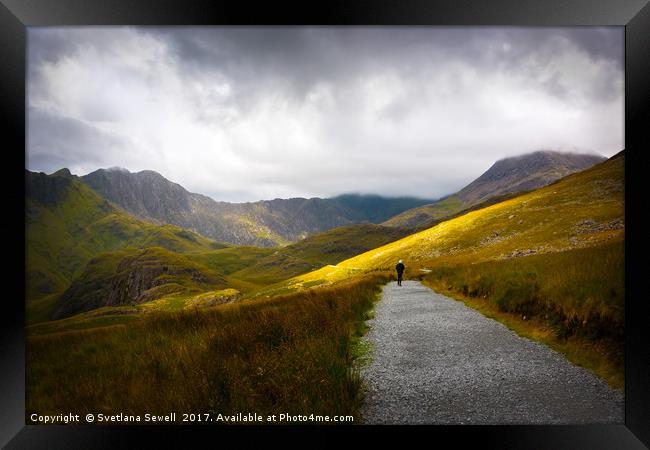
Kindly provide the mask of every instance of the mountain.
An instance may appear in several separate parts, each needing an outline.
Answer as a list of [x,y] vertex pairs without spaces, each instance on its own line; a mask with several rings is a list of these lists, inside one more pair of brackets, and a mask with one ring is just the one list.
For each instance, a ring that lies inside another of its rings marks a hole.
[[66,171],[59,171],[51,175],[26,171],[25,175],[26,199],[26,270],[28,302],[64,290],[74,278],[82,272],[89,261],[101,253],[127,247],[142,248],[156,246],[175,252],[208,251],[224,246],[196,234],[172,225],[157,226],[137,219],[112,205]]
[[506,158],[496,162],[484,173],[478,178],[458,192],[443,198],[436,202],[406,211],[386,221],[383,225],[391,226],[410,227],[425,226],[437,219],[441,219],[483,202],[493,197],[532,190],[549,184],[568,175],[588,168],[606,159],[598,155],[566,153],[545,150],[514,157]]
[[475,204],[492,196],[515,192],[528,191],[548,184],[569,174],[583,170],[607,159],[598,155],[563,153],[551,151],[539,151],[527,154],[499,160],[482,175],[456,194],[461,200],[468,204]]
[[304,238],[309,235],[340,226],[357,223],[380,222],[408,209],[429,203],[430,200],[411,198],[386,198],[378,196],[346,195],[329,199],[313,198],[278,199],[248,203],[237,203],[219,202],[205,196],[189,192],[179,184],[173,183],[154,171],[143,171],[131,174],[127,169],[99,169],[79,179],[103,197],[140,218],[155,223],[167,223],[185,228],[212,239],[237,245],[249,245],[266,247],[289,244]]
[[397,197],[389,198],[377,195],[344,194],[330,199],[361,215],[368,222],[378,224],[406,210],[428,203],[430,200],[421,199],[410,197]]

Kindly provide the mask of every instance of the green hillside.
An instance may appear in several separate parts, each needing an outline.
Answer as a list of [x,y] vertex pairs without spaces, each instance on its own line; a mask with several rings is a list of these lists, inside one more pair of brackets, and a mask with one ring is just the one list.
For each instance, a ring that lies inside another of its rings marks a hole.
[[223,289],[228,285],[222,274],[191,261],[185,256],[155,246],[144,249],[127,249],[114,252],[104,253],[90,261],[83,272],[74,279],[70,287],[61,295],[53,315],[54,319],[64,318],[78,313],[105,306],[117,306],[134,305],[149,302],[171,294],[178,295],[197,294],[209,289]]
[[[108,316],[116,316],[109,324],[131,321],[131,315],[156,309],[169,310],[197,306],[210,306],[216,303],[215,298],[225,297],[222,291],[228,287],[238,294],[233,297],[232,290],[228,297],[233,298],[250,293],[260,288],[329,264],[334,264],[351,256],[407,235],[411,230],[366,224],[339,228],[315,235],[281,249],[249,247],[229,247],[213,250],[192,251],[182,254],[170,252],[160,248],[135,249],[129,248],[98,254],[73,281],[65,293],[46,296],[28,305],[28,323],[40,325],[30,328],[30,333],[38,333],[104,326]],[[194,277],[188,276],[193,270],[212,280],[207,283],[197,283]],[[82,312],[73,320],[61,320],[56,324],[42,324],[53,318],[60,319]],[[128,283],[135,284],[133,288],[124,290]],[[163,267],[168,267],[169,273],[161,273]]]
[[135,219],[100,197],[83,184],[69,177],[57,175],[48,175],[26,171],[26,270],[28,303],[65,289],[74,277],[80,274],[91,259],[100,253],[128,247],[144,248],[154,246],[162,247],[175,252],[205,251],[223,246],[198,235],[174,226],[157,226]]
[[[30,335],[94,328],[127,323],[149,311],[205,307],[236,300],[266,286],[329,264],[334,264],[351,256],[407,235],[411,230],[367,224],[342,227],[312,236],[282,249],[247,247],[227,247],[214,250],[191,251],[180,254],[157,248],[140,249],[128,248],[99,254],[92,259],[82,272],[75,277],[66,291],[43,297],[28,304],[27,315]],[[194,271],[209,282],[197,282],[195,277],[188,275]],[[161,274],[162,267],[167,267],[170,272]],[[53,317],[58,320],[49,322]]]
[[220,249],[189,254],[188,258],[220,272],[225,275],[229,275],[233,273],[249,267],[264,258],[275,253],[278,250],[274,248],[242,246],[234,246]]
[[233,277],[262,285],[275,283],[300,274],[331,264],[336,264],[350,257],[401,238],[413,231],[409,229],[368,224],[362,224],[335,228],[309,237],[289,246],[276,250],[247,267],[234,273]]
[[456,195],[451,195],[435,202],[431,204],[425,205],[408,210],[386,221],[381,225],[389,226],[412,227],[417,227],[429,222],[441,219],[454,214],[470,206]]

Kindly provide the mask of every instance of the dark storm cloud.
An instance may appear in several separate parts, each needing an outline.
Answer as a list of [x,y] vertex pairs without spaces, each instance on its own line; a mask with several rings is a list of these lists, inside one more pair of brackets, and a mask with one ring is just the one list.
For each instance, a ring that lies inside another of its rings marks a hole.
[[[266,76],[277,76],[286,80],[296,91],[303,92],[320,80],[338,81],[356,76],[359,68],[391,67],[412,73],[432,62],[464,61],[472,64],[478,70],[517,70],[525,60],[539,66],[549,63],[560,46],[571,44],[594,59],[611,65],[618,70],[623,70],[623,29],[619,27],[602,28],[586,27],[563,28],[419,27],[219,27],[185,27],[155,28],[138,28],[137,32],[158,37],[168,44],[184,69],[190,71],[212,71],[247,81],[258,81]],[[92,29],[73,27],[66,29],[35,29],[29,36],[30,63],[36,65],[42,62],[55,62],[83,46],[93,46],[102,52],[110,41],[111,29]],[[502,48],[504,44],[511,47],[506,51]]]
[[344,27],[332,28],[231,27],[223,28],[150,29],[151,33],[159,35],[169,42],[178,58],[186,68],[202,71],[214,71],[240,80],[257,81],[267,75],[287,80],[287,85],[302,95],[320,80],[337,82],[357,76],[360,70],[391,68],[415,75],[423,68],[431,64],[459,61],[470,63],[477,71],[510,71],[527,70],[532,77],[543,66],[548,65],[568,43],[595,60],[606,63],[620,71],[623,67],[623,30],[619,28],[578,27],[574,28],[406,27]]
[[[38,170],[77,167],[79,171],[114,165],[156,170],[191,189],[224,199],[248,200],[289,196],[332,195],[349,191],[435,196],[445,195],[467,183],[501,157],[543,148],[612,154],[623,148],[623,28],[411,27],[98,27],[30,28],[28,35],[29,166]],[[403,166],[394,166],[398,155]]]

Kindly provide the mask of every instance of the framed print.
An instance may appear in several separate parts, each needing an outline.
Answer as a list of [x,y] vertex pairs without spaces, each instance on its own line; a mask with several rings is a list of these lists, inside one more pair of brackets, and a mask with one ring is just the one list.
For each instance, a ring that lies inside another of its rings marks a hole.
[[647,140],[650,7],[645,2],[569,2],[551,7],[543,2],[339,2],[300,7],[262,3],[255,8],[230,2],[52,2],[3,0],[0,10],[3,119],[10,142],[5,153],[4,180],[8,213],[2,226],[11,250],[4,260],[7,288],[3,319],[2,444],[10,448],[125,447],[139,440],[187,446],[187,439],[279,438],[288,430],[309,440],[309,435],[420,433],[422,438],[501,448],[643,448],[650,445],[648,380],[650,375],[645,290],[644,176]]

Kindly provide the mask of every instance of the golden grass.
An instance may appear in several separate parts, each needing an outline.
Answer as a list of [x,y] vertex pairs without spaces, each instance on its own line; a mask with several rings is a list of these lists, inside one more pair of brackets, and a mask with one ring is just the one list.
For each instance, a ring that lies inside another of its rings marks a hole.
[[28,337],[27,346],[27,413],[54,414],[66,411],[78,413],[93,412],[134,414],[180,412],[211,412],[229,414],[248,411],[263,414],[352,414],[358,420],[361,401],[361,381],[357,370],[353,369],[354,343],[362,329],[364,319],[386,278],[370,277],[336,287],[298,293],[266,300],[247,301],[223,305],[209,309],[154,314],[125,326]]

